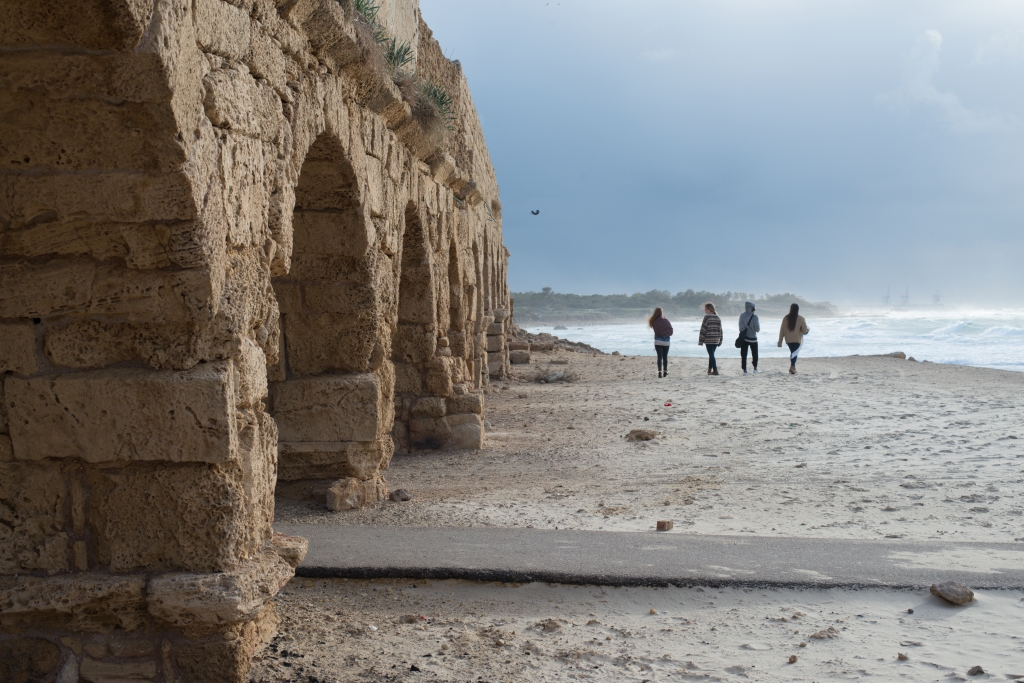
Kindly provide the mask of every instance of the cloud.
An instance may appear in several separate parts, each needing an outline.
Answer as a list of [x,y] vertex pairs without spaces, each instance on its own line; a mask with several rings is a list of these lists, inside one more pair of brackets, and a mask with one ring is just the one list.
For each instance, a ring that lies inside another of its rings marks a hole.
[[640,59],[654,63],[660,63],[669,61],[676,55],[676,51],[673,49],[662,49],[658,50],[644,50],[640,55]]
[[956,94],[951,91],[941,91],[932,82],[940,67],[940,54],[943,38],[937,30],[929,29],[920,36],[905,65],[903,82],[901,86],[894,90],[876,97],[876,101],[892,105],[906,112],[919,107],[932,108],[943,117],[950,131],[960,133],[972,133],[996,130],[1005,130],[1012,127],[1013,120],[999,113],[987,113],[972,109],[964,105]]
[[994,35],[978,47],[975,56],[975,62],[979,64],[986,64],[1001,61],[1007,61],[1014,62],[1024,60],[1024,30],[1005,32]]

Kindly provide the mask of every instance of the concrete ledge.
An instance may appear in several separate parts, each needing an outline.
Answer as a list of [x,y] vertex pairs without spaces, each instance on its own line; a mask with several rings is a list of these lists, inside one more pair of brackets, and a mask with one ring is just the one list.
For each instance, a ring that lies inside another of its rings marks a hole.
[[[717,586],[851,587],[924,588],[937,581],[957,580],[977,589],[1024,589],[1024,543],[952,543],[739,536],[702,536],[677,533],[531,530],[527,529],[369,527],[300,524],[276,525],[284,533],[301,535],[310,539],[310,552],[295,573],[304,577],[447,579],[513,582],[538,581],[581,585],[658,586],[695,584]],[[972,566],[959,569],[953,558]]]

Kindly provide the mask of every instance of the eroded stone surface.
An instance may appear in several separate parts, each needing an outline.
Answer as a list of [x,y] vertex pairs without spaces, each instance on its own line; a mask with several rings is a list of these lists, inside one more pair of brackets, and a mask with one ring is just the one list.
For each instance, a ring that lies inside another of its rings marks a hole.
[[[411,72],[452,96],[450,122],[414,113],[372,41],[356,29],[349,6],[332,1],[86,2],[80,5],[19,3],[0,13],[0,272],[0,581],[4,627],[61,629],[74,633],[147,632],[149,637],[90,640],[62,632],[74,657],[54,663],[60,670],[16,674],[50,680],[164,679],[241,681],[254,649],[276,622],[267,601],[304,553],[301,541],[279,540],[270,553],[273,494],[277,479],[336,479],[336,507],[379,501],[387,492],[382,476],[396,448],[472,448],[484,441],[481,391],[491,378],[506,376],[511,319],[497,182],[463,70],[443,55],[413,0],[383,2],[380,19],[389,35],[412,46]],[[161,600],[145,610],[145,580]],[[175,632],[165,639],[151,635],[155,622]]]

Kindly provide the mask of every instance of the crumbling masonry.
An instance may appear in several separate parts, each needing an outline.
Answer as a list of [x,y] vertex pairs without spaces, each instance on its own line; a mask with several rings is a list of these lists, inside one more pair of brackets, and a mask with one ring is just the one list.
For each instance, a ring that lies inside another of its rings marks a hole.
[[276,481],[333,480],[334,507],[357,507],[385,496],[384,471],[395,450],[479,448],[483,441],[482,386],[509,369],[505,334],[511,322],[497,183],[461,66],[444,58],[413,0],[381,0],[377,19],[387,35],[411,46],[416,78],[449,94],[450,112],[440,128],[385,60],[352,0],[0,0],[0,681],[242,681],[253,651],[276,627],[272,599],[305,553],[305,541],[272,533]]

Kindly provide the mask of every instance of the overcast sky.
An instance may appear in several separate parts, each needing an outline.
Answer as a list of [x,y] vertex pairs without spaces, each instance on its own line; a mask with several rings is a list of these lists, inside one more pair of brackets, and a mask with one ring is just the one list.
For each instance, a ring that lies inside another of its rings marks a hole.
[[890,286],[895,297],[909,285],[912,302],[924,303],[939,291],[947,302],[1022,305],[1024,237],[1024,1],[779,0],[618,0],[421,0],[422,13],[450,59],[462,60],[499,178],[512,289],[591,293],[696,289],[793,293],[844,304],[877,304]]

